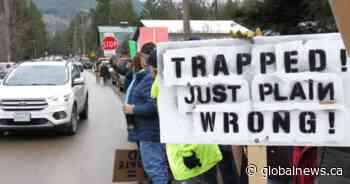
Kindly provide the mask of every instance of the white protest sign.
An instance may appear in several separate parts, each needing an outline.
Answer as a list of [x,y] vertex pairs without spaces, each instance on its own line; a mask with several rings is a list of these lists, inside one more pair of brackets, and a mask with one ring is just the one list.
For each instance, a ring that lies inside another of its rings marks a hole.
[[266,38],[264,37],[256,38],[253,43],[242,40],[216,40],[163,43],[158,45],[159,79],[159,111],[162,142],[171,143],[178,143],[252,145],[302,145],[325,146],[350,146],[350,135],[346,134],[349,128],[350,106],[350,88],[346,84],[350,81],[350,77],[344,45],[338,34],[277,37]]
[[207,80],[197,80],[195,79],[188,83],[188,85],[183,87],[177,87],[178,107],[178,111],[182,113],[192,112],[197,110],[210,108],[215,106],[216,110],[223,109],[231,108],[234,106],[249,102],[250,100],[250,87],[247,81],[240,77],[225,77],[222,76],[218,77],[212,77]]

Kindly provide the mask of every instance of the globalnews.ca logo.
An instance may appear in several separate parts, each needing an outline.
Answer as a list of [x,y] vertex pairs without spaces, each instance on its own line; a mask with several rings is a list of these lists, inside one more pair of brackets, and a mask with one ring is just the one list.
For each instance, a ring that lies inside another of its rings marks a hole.
[[265,167],[259,170],[257,166],[253,164],[247,165],[246,172],[248,176],[253,176],[257,174],[259,174],[264,177],[273,176],[302,176],[300,175],[307,176],[342,176],[343,174],[343,168],[338,167],[330,168],[321,167],[309,168],[301,168],[293,166],[291,167],[270,167],[272,166]]

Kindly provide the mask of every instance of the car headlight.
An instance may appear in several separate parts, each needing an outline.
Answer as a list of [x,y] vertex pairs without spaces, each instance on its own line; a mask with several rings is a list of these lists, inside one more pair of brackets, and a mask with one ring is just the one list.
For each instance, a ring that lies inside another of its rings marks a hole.
[[63,98],[65,102],[68,102],[70,100],[70,96],[72,95],[68,94],[66,95],[64,95]]
[[47,99],[49,102],[57,102],[59,99],[59,97],[52,96]]
[[56,96],[52,96],[48,98],[47,97],[48,102],[54,103],[67,102],[68,102],[70,98],[70,94],[68,94],[60,97]]

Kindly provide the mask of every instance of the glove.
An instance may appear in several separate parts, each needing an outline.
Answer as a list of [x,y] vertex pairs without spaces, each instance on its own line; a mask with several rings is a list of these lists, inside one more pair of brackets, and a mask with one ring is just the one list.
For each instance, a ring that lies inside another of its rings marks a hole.
[[252,39],[257,36],[263,36],[264,34],[260,28],[257,28],[255,32],[249,31],[243,32],[239,31],[235,32],[234,31],[230,31],[230,35],[232,38],[247,39]]
[[188,157],[183,157],[183,159],[184,163],[187,168],[192,169],[197,167],[201,167],[202,165],[200,161],[200,159],[198,159],[195,152],[193,151],[192,150],[192,155]]

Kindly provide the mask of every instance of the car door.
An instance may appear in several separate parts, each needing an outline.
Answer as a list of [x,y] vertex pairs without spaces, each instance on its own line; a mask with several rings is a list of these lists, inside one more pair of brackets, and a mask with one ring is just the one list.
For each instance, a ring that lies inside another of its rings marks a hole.
[[[81,84],[83,85],[74,85],[73,88],[75,98],[77,102],[78,109],[79,113],[82,109],[84,104],[84,96],[85,84]],[[81,78],[82,76],[80,70],[77,65],[72,64],[72,81],[73,81],[78,78]]]

